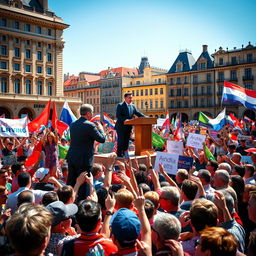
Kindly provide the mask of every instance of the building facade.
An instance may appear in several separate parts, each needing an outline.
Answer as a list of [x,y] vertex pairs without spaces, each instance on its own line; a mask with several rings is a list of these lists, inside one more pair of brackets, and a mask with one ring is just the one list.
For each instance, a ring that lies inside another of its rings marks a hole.
[[[48,0],[23,1],[21,0],[0,0],[0,113],[10,118],[19,117],[23,114],[28,114],[31,120],[36,117],[42,110],[50,98],[55,102],[59,113],[65,100],[63,92],[63,49],[64,47],[63,34],[64,29],[68,28],[61,18],[56,16],[55,13],[48,9]],[[77,110],[81,102],[79,99],[72,98],[67,99],[72,110],[77,114]]]
[[225,50],[221,48],[212,55],[208,53],[207,45],[203,45],[203,49],[201,54],[196,61],[189,50],[181,51],[173,64],[167,74],[168,93],[168,107],[170,116],[176,116],[177,113],[182,113],[182,117],[184,121],[193,120],[197,120],[200,110],[211,117],[216,116],[225,106],[228,113],[232,113],[240,118],[246,115],[255,120],[255,112],[247,109],[240,105],[222,104],[221,100],[222,96],[224,81],[229,81],[242,87],[249,89],[256,90],[254,78],[256,73],[256,47],[250,44],[239,49]]
[[150,67],[147,57],[142,57],[141,62],[139,66],[139,75],[135,76],[132,76],[123,88],[123,96],[127,92],[132,92],[133,96],[133,102],[138,109],[148,116],[155,117],[163,118],[166,116],[167,108],[167,99],[166,95],[167,90],[166,79],[166,74],[167,70],[157,68],[153,67]]

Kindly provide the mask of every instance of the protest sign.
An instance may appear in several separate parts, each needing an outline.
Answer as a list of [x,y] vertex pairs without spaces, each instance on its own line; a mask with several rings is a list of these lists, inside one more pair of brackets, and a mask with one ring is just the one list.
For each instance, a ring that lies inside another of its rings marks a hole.
[[178,161],[178,169],[185,169],[189,171],[190,167],[191,168],[193,164],[193,158],[191,157],[184,156],[180,155]]
[[238,136],[238,140],[242,140],[242,139],[246,141],[247,142],[249,142],[251,137],[250,136],[242,135],[239,134]]
[[166,172],[170,174],[174,174],[174,176],[177,172],[178,160],[179,156],[178,154],[174,154],[162,152],[157,152],[155,163],[155,168],[153,168],[157,171],[159,171],[159,164],[162,164],[164,167]]
[[98,152],[105,153],[109,153],[113,152],[114,146],[114,142],[107,142],[100,144]]
[[218,136],[217,135],[219,132],[212,129],[210,129],[210,136],[216,140],[218,139]]
[[0,118],[0,137],[27,137],[29,136],[27,120],[27,117],[23,117],[25,118],[17,119],[12,119]]
[[241,163],[246,164],[252,164],[252,161],[251,156],[242,156],[241,161]]
[[167,143],[167,152],[169,153],[181,155],[183,154],[183,142],[181,141],[174,141],[168,140]]
[[203,144],[201,144],[205,141],[205,137],[207,136],[204,135],[192,133],[189,133],[189,135],[187,141],[187,146],[193,147],[199,149],[203,149]]

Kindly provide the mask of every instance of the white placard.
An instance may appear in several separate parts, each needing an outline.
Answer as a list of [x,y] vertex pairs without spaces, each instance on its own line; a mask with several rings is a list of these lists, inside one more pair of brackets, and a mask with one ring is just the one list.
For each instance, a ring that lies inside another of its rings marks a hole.
[[183,142],[181,141],[174,141],[168,140],[167,143],[167,152],[170,153],[174,154],[183,155]]
[[155,170],[158,171],[159,171],[159,164],[163,164],[164,167],[166,172],[170,174],[174,174],[174,176],[177,172],[178,166],[178,162],[179,156],[178,154],[174,154],[162,152],[157,152],[155,163]]
[[251,137],[250,136],[242,135],[239,134],[238,136],[238,140],[242,140],[242,139],[246,141],[247,142],[249,142]]
[[23,117],[25,118],[17,119],[12,119],[0,118],[0,136],[3,137],[28,137],[29,135],[28,128],[27,117]]
[[203,149],[203,144],[201,144],[205,141],[205,137],[207,136],[203,135],[194,133],[189,133],[189,135],[187,141],[187,146],[193,147],[199,149]]

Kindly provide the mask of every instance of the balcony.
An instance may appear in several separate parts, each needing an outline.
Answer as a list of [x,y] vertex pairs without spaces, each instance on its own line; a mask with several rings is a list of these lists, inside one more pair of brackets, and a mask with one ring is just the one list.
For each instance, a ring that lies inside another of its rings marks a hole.
[[217,78],[217,83],[223,83],[225,79],[223,78],[219,78],[218,80]]
[[252,75],[250,76],[243,76],[243,81],[250,81],[254,80],[254,76]]
[[226,62],[221,65],[216,63],[214,66],[215,67],[231,66],[243,64],[256,63],[256,58],[252,58],[254,59],[246,60],[238,60],[235,62],[230,61],[232,62]]
[[237,82],[238,81],[237,77],[232,77],[234,78],[230,78],[229,81],[232,82]]

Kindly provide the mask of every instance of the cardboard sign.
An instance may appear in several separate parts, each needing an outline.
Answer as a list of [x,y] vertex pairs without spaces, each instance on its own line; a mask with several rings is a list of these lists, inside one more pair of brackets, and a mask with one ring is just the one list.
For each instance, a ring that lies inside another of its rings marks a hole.
[[98,152],[105,153],[109,153],[113,152],[114,146],[114,142],[107,142],[100,144]]
[[203,149],[203,144],[201,144],[205,141],[205,137],[207,136],[204,135],[192,133],[189,133],[189,135],[187,141],[187,146],[193,147],[199,149]]
[[153,168],[157,171],[159,171],[159,164],[162,164],[164,167],[166,172],[170,174],[174,174],[174,176],[177,172],[178,163],[179,155],[177,154],[172,154],[164,152],[157,152],[155,163],[155,168]]
[[174,154],[183,155],[183,142],[181,141],[174,141],[168,140],[167,143],[167,152],[170,153]]
[[193,164],[193,159],[192,157],[184,156],[180,155],[178,161],[178,169],[185,169],[189,171]]
[[29,135],[27,119],[25,116],[24,118],[18,119],[12,119],[0,118],[0,136],[3,137],[28,137]]

